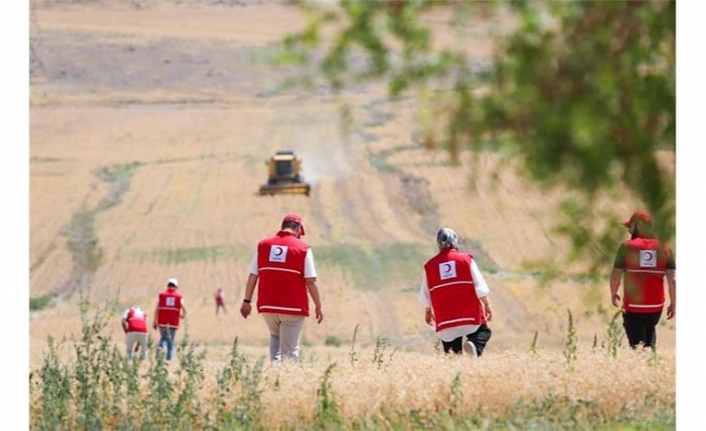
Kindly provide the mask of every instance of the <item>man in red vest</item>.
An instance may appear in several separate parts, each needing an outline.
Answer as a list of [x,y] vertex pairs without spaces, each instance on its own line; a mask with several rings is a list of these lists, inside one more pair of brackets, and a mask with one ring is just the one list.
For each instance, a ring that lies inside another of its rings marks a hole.
[[146,356],[148,331],[147,328],[147,315],[138,307],[134,306],[127,309],[123,314],[121,324],[126,336],[126,350],[128,358],[132,359],[134,352],[140,351],[140,358],[145,360]]
[[153,321],[153,328],[160,330],[160,338],[158,346],[159,351],[167,350],[166,357],[168,361],[172,359],[174,352],[175,336],[181,319],[186,317],[186,311],[181,293],[177,290],[179,284],[177,278],[170,278],[167,282],[167,288],[158,294],[157,305],[155,311],[155,317]]
[[486,324],[492,319],[492,309],[488,298],[489,288],[471,254],[459,252],[458,236],[451,228],[441,228],[437,233],[438,253],[424,264],[424,275],[418,298],[425,307],[425,320],[428,325],[434,325],[436,334],[440,338],[445,353],[453,352],[460,355],[464,350],[471,357],[481,356],[493,332]]
[[664,279],[666,274],[670,301],[667,311],[667,320],[676,316],[676,271],[674,255],[670,247],[661,243],[653,232],[652,217],[647,211],[638,210],[623,225],[629,229],[632,238],[621,244],[615,258],[610,280],[611,300],[615,307],[621,306],[620,285],[622,279],[623,283],[622,313],[623,323],[630,347],[636,348],[641,342],[644,347],[656,348],[656,327],[660,320],[665,303]]
[[279,362],[284,358],[298,361],[300,337],[303,327],[305,317],[309,316],[309,293],[314,303],[317,323],[321,323],[324,317],[318,288],[316,282],[317,278],[312,251],[308,244],[299,238],[306,233],[299,214],[289,213],[283,218],[280,230],[273,236],[260,241],[251,262],[249,277],[246,284],[245,295],[240,311],[243,317],[247,318],[251,312],[251,303],[256,286],[258,287],[257,310],[263,316],[270,333],[269,349],[271,362]]
[[224,311],[224,313],[228,313],[227,312],[224,301],[224,296],[221,288],[219,288],[216,293],[214,297],[216,306],[216,314],[217,316],[221,307]]

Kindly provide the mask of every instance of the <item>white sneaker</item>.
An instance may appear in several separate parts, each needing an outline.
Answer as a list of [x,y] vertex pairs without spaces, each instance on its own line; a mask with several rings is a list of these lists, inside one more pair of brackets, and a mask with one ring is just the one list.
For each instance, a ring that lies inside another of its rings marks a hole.
[[469,340],[468,340],[463,343],[463,348],[466,354],[473,358],[477,358],[478,357],[477,350],[476,346]]

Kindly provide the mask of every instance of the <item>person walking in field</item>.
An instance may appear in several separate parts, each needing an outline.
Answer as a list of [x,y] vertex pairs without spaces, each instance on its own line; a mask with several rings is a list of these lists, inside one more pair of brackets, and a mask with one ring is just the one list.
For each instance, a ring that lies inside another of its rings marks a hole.
[[244,298],[240,311],[242,316],[247,319],[251,312],[253,295],[257,286],[257,311],[262,315],[270,333],[269,348],[271,362],[279,362],[286,359],[298,362],[300,338],[302,331],[305,317],[309,316],[309,294],[314,303],[314,312],[318,325],[324,320],[312,251],[309,245],[299,238],[306,233],[299,214],[291,213],[284,216],[280,230],[273,236],[261,240],[258,244],[250,265],[250,272],[246,285]]
[[160,330],[160,338],[158,346],[158,351],[163,351],[166,347],[166,361],[173,359],[176,332],[180,323],[180,319],[186,318],[186,311],[181,292],[178,291],[179,284],[177,278],[170,278],[167,282],[167,288],[158,294],[157,305],[155,309],[155,316],[153,322],[153,328]]
[[486,323],[492,319],[492,309],[488,298],[489,288],[472,255],[458,251],[459,245],[458,235],[450,228],[440,228],[436,237],[439,252],[424,264],[424,274],[419,294],[419,300],[425,307],[425,323],[434,326],[436,334],[441,341],[445,353],[461,354],[465,351],[471,358],[481,356],[493,332]]
[[126,344],[126,352],[129,359],[133,359],[133,354],[139,351],[141,359],[145,359],[147,352],[147,340],[148,336],[147,321],[147,315],[136,305],[125,310],[122,317],[121,324],[126,336],[125,340]]
[[[645,347],[656,348],[656,327],[660,320],[665,303],[664,279],[666,274],[670,301],[667,311],[667,320],[676,316],[676,272],[674,252],[657,238],[654,233],[651,214],[643,210],[637,210],[624,224],[628,229],[632,237],[620,245],[615,258],[610,280],[611,303],[616,307],[622,306],[623,325],[630,347],[635,348],[641,344]],[[623,298],[618,292],[623,281]]]
[[215,294],[214,299],[215,299],[216,309],[216,315],[218,315],[220,309],[222,308],[225,314],[227,312],[224,301],[224,296],[221,288],[219,288]]

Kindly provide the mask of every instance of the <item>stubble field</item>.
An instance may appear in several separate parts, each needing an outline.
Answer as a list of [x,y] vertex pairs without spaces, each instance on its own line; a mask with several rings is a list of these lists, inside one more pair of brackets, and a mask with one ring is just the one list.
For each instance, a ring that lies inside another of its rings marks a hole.
[[[675,403],[675,328],[672,321],[658,326],[659,364],[648,370],[648,355],[635,355],[622,345],[617,358],[608,358],[606,330],[615,311],[610,304],[607,280],[593,282],[574,277],[581,265],[564,266],[565,275],[547,284],[536,272],[563,259],[568,244],[552,234],[559,194],[538,189],[511,170],[491,182],[497,154],[462,155],[460,167],[451,166],[447,151],[423,149],[414,132],[417,119],[411,100],[388,102],[383,89],[368,84],[343,93],[353,115],[349,134],[340,134],[340,101],[324,87],[315,92],[275,90],[291,71],[264,62],[284,32],[297,30],[305,21],[292,7],[278,2],[213,3],[209,2],[137,2],[32,2],[30,118],[30,298],[53,298],[47,306],[30,314],[30,371],[40,367],[50,338],[69,341],[81,334],[80,300],[89,299],[92,310],[107,306],[112,317],[105,333],[122,349],[119,321],[123,309],[136,304],[152,314],[157,294],[169,277],[178,277],[189,315],[179,333],[207,350],[205,370],[216,370],[225,364],[234,338],[251,359],[267,355],[267,329],[257,314],[244,321],[237,313],[256,241],[277,231],[282,215],[293,210],[302,214],[315,257],[326,320],[320,325],[309,319],[302,334],[304,368],[292,373],[306,380],[295,384],[312,396],[328,363],[348,361],[353,346],[362,357],[375,356],[382,340],[394,354],[385,371],[341,365],[332,374],[333,389],[340,393],[346,417],[361,417],[387,409],[412,410],[448,402],[444,390],[422,398],[422,390],[435,383],[447,389],[456,372],[461,373],[465,415],[477,410],[468,397],[478,389],[487,395],[480,408],[505,407],[518,395],[531,398],[552,394],[626,406],[632,402],[604,383],[621,379],[631,381],[631,393],[652,397],[669,410]],[[482,359],[474,364],[450,362],[439,355],[417,296],[423,262],[435,253],[434,232],[443,225],[455,229],[461,235],[463,248],[474,253],[489,284],[494,311],[493,337]],[[304,176],[314,187],[310,196],[257,196],[257,189],[266,179],[265,160],[277,149],[292,149],[303,158]],[[581,372],[567,373],[563,359],[569,328],[567,309],[572,313]],[[215,315],[213,295],[217,288],[224,289],[228,314]],[[380,393],[361,402],[346,389],[349,385],[359,387],[358,393]],[[589,370],[592,362],[618,361],[620,366]],[[477,387],[477,377],[487,374],[493,384]],[[628,214],[634,209],[631,202],[614,202]],[[282,401],[269,392],[267,410]],[[654,371],[659,376],[643,383],[643,373]],[[529,354],[536,334],[538,357]],[[479,58],[490,52],[479,48]]]

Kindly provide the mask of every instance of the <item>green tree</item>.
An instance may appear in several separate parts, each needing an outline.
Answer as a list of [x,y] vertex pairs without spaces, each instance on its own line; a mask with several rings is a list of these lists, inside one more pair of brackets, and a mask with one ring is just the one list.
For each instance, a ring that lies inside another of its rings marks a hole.
[[[324,79],[336,92],[362,82],[386,81],[391,98],[414,94],[419,109],[434,113],[434,126],[421,125],[424,146],[446,146],[455,162],[460,150],[494,151],[520,163],[531,179],[548,188],[559,186],[574,193],[560,205],[564,218],[557,231],[572,238],[573,258],[592,257],[594,265],[605,265],[620,238],[626,234],[618,222],[627,216],[599,203],[602,197],[617,199],[623,194],[638,199],[654,216],[659,236],[666,240],[674,239],[675,217],[675,54],[676,2],[667,1],[598,1],[502,2],[395,0],[343,0],[334,6],[318,2],[297,2],[309,18],[303,31],[285,36],[279,61],[299,65],[304,73],[297,78],[299,84],[311,84]],[[495,51],[493,60],[482,63],[467,53],[474,34],[491,34]],[[442,12],[449,17],[443,30],[453,32],[453,43],[441,44],[433,37],[441,31],[436,18],[434,28],[429,23],[430,13]],[[609,222],[597,228],[596,220]],[[502,18],[502,25],[490,25]]]

